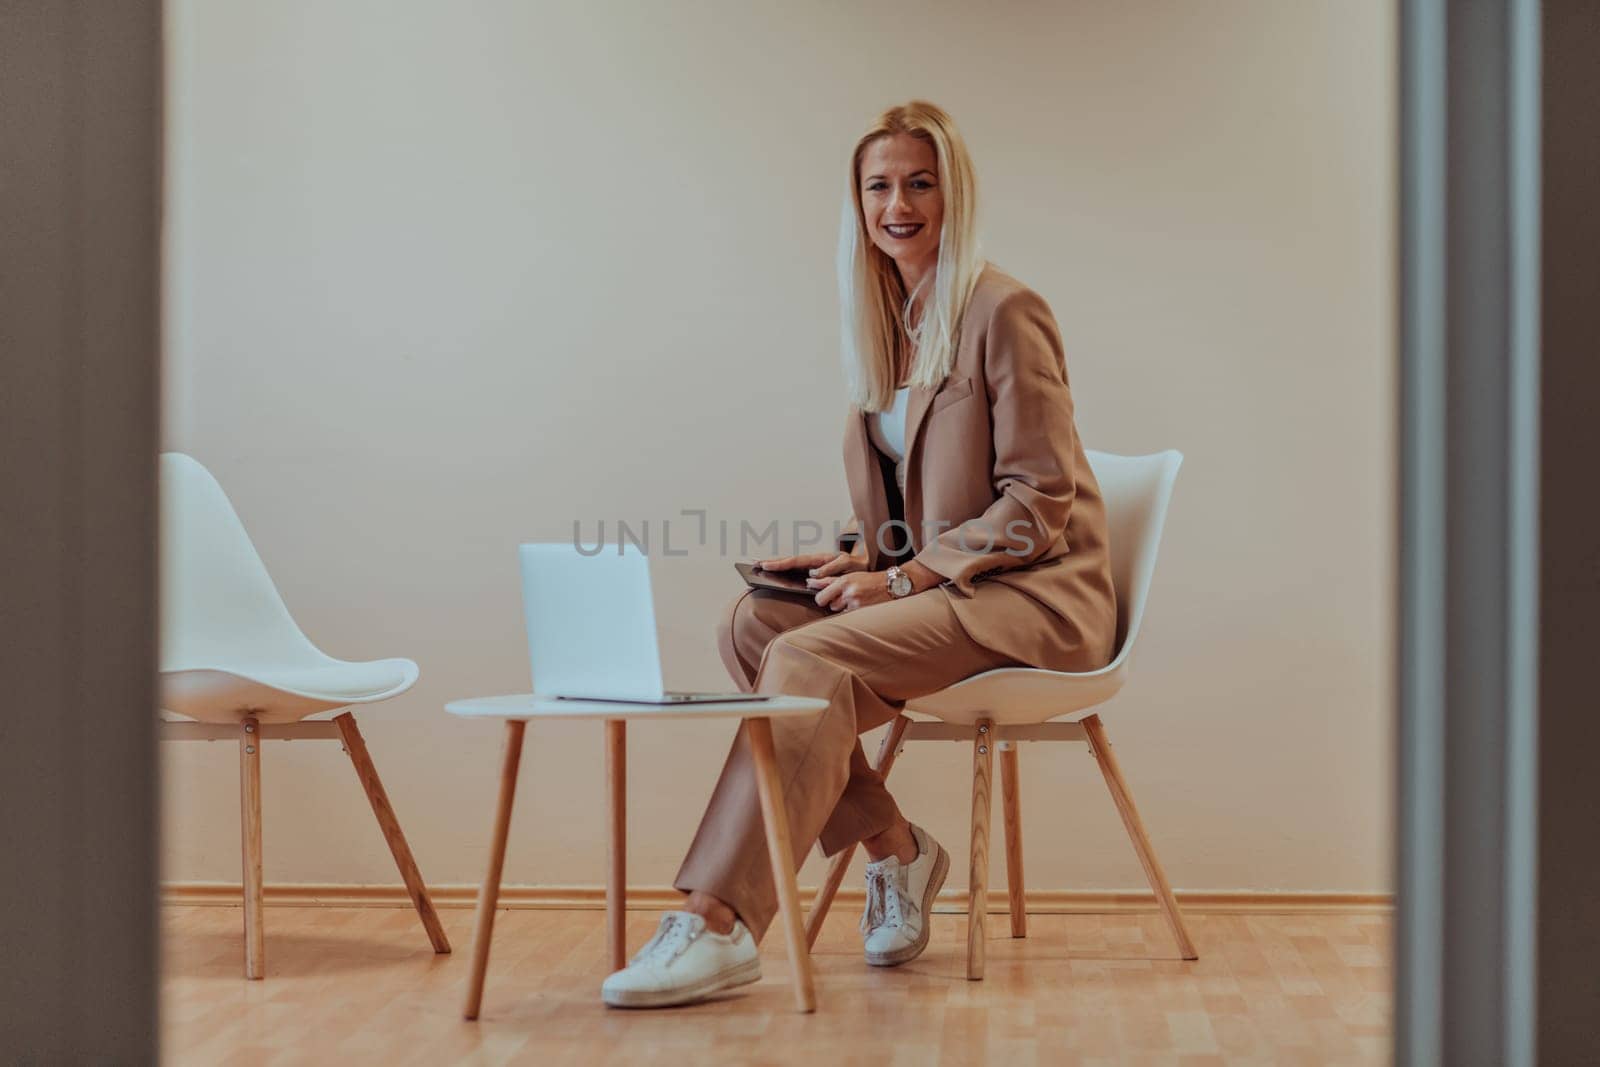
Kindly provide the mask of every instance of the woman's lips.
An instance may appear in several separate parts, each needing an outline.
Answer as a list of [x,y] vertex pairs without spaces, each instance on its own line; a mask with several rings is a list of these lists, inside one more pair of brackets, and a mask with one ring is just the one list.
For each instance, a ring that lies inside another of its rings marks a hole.
[[883,227],[884,232],[894,239],[908,239],[915,236],[922,230],[925,224],[919,223],[909,224],[890,224]]

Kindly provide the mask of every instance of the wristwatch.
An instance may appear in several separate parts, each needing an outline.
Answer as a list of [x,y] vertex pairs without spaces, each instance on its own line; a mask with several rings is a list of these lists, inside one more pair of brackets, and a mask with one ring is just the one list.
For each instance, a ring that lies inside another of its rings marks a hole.
[[914,590],[911,578],[899,566],[891,566],[887,572],[886,581],[888,592],[892,598],[902,598],[910,595]]

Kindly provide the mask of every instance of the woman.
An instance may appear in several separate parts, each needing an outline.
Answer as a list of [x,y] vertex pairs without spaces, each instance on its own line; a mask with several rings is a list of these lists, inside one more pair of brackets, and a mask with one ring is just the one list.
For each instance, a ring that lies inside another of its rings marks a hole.
[[[844,360],[852,399],[844,443],[845,466],[860,539],[853,551],[762,560],[767,569],[807,568],[815,600],[751,590],[736,599],[720,632],[721,657],[740,688],[828,699],[818,718],[772,720],[775,746],[798,866],[812,840],[830,854],[859,841],[867,853],[867,908],[861,924],[868,964],[897,965],[916,958],[928,944],[928,911],[949,866],[948,854],[926,831],[909,823],[866,759],[857,735],[895,718],[905,702],[992,668],[1022,665],[1077,672],[1103,667],[1113,652],[1116,616],[1102,497],[1077,436],[1059,333],[1043,299],[979,258],[975,238],[975,182],[971,161],[950,117],[930,103],[914,102],[888,110],[858,142],[852,157],[839,260]],[[760,977],[755,944],[777,912],[748,745],[741,729],[675,885],[689,894],[683,910],[665,914],[654,938],[602,987],[603,1000],[616,1006],[663,1006],[688,1002]]]

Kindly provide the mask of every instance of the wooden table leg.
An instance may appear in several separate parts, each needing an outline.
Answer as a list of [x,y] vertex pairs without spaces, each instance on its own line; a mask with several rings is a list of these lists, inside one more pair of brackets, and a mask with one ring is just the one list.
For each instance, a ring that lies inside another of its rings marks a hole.
[[746,719],[746,728],[754,759],[760,800],[773,876],[778,898],[780,914],[792,970],[796,1003],[800,1012],[814,1012],[816,1007],[811,963],[803,926],[791,842],[769,719],[762,717]]
[[489,863],[478,901],[474,929],[471,970],[463,1017],[469,1020],[478,1019],[483,993],[493,927],[503,869],[526,722],[517,720],[507,721],[507,730],[498,801],[492,835]]
[[243,881],[243,909],[245,948],[244,970],[246,979],[259,980],[264,976],[263,870],[260,761],[261,735],[258,721],[254,716],[243,720],[239,742],[240,758],[241,826]]
[[611,969],[620,971],[626,964],[626,736],[624,720],[605,720],[605,768],[607,784],[606,798],[608,834],[607,846],[608,866],[606,889],[607,928],[607,946]]

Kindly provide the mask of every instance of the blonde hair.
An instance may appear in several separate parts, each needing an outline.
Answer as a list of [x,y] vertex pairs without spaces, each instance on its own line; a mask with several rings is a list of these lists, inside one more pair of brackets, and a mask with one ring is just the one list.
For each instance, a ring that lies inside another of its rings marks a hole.
[[[895,389],[895,356],[902,328],[915,344],[909,383],[915,386],[934,387],[948,376],[956,358],[961,320],[983,266],[976,236],[976,177],[968,151],[950,116],[931,102],[914,101],[887,109],[857,141],[851,156],[849,182],[842,213],[838,259],[843,359],[850,402],[866,412],[891,408]],[[859,170],[863,153],[874,140],[902,133],[932,143],[945,205],[937,261],[924,301],[920,322],[908,322],[913,294],[906,291],[894,261],[874,245],[868,234],[862,205]]]

